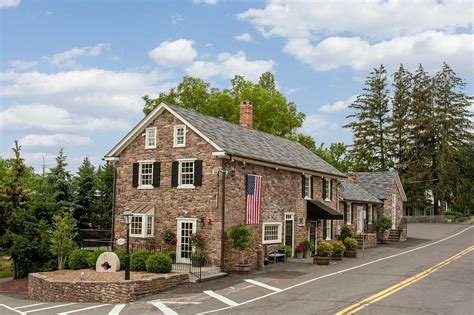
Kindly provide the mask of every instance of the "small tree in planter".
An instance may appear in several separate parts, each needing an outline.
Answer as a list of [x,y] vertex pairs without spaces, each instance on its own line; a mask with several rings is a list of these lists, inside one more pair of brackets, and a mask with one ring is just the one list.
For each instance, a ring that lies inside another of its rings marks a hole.
[[250,245],[251,240],[252,232],[249,227],[239,224],[228,229],[227,236],[232,240],[231,247],[234,249],[239,250],[241,255],[241,259],[240,263],[236,263],[236,271],[242,273],[246,273],[250,272],[251,268],[251,264],[249,261],[245,261],[244,256],[244,250],[248,249]]
[[314,252],[315,247],[314,243],[308,239],[304,239],[306,240],[303,240],[302,244],[306,246],[307,249],[306,250],[305,256],[308,258],[311,257],[313,250]]
[[344,252],[344,256],[346,257],[355,258],[357,255],[357,248],[358,244],[357,240],[351,237],[347,237],[344,241],[344,246],[345,244],[346,249]]
[[392,225],[392,221],[391,217],[387,216],[382,216],[377,220],[376,225],[376,229],[378,233],[380,241],[383,245],[388,243],[389,231],[390,230]]
[[342,241],[336,241],[332,243],[333,247],[333,259],[338,261],[341,260],[346,248]]
[[352,232],[352,230],[348,227],[346,226],[341,229],[340,239],[343,243],[344,241],[347,237],[353,237]]
[[303,258],[304,253],[307,251],[307,247],[302,243],[300,243],[295,249],[296,257],[299,259]]
[[313,262],[316,262],[317,265],[329,265],[330,260],[333,253],[333,248],[332,244],[323,240],[322,240],[317,243],[316,251],[316,255],[314,258]]
[[190,243],[194,248],[194,250],[191,256],[192,267],[201,267],[205,265],[206,259],[206,255],[204,251],[205,243],[205,235],[202,233],[195,233],[190,235]]

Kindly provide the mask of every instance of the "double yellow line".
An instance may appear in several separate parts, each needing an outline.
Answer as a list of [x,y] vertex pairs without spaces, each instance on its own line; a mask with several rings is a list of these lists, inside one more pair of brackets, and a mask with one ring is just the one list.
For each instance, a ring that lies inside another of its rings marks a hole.
[[335,315],[340,315],[353,314],[374,303],[385,298],[406,287],[426,277],[432,273],[454,261],[458,259],[469,252],[474,250],[474,246],[471,246],[453,256],[441,262],[418,274],[388,288],[359,302],[356,303],[336,313]]

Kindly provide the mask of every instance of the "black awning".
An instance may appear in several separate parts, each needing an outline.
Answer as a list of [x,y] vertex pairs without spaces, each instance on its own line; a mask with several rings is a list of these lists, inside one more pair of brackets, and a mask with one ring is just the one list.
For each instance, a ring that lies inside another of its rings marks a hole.
[[343,219],[343,215],[339,213],[335,210],[328,206],[318,201],[312,200],[307,200],[307,218],[310,219],[314,219],[337,220],[341,220]]

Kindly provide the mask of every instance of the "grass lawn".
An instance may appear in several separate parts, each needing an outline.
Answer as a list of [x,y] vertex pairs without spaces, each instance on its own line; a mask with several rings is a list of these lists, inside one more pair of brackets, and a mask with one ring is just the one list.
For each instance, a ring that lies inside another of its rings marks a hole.
[[12,276],[11,269],[11,265],[9,259],[5,257],[0,257],[0,278],[5,278],[10,277]]

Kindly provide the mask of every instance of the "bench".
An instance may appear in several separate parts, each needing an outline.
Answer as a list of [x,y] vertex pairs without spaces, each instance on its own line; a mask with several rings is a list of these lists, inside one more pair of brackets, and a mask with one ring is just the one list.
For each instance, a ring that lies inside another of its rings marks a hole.
[[265,262],[268,263],[278,263],[276,262],[281,261],[285,262],[286,260],[286,254],[279,251],[279,245],[269,245],[265,247]]

